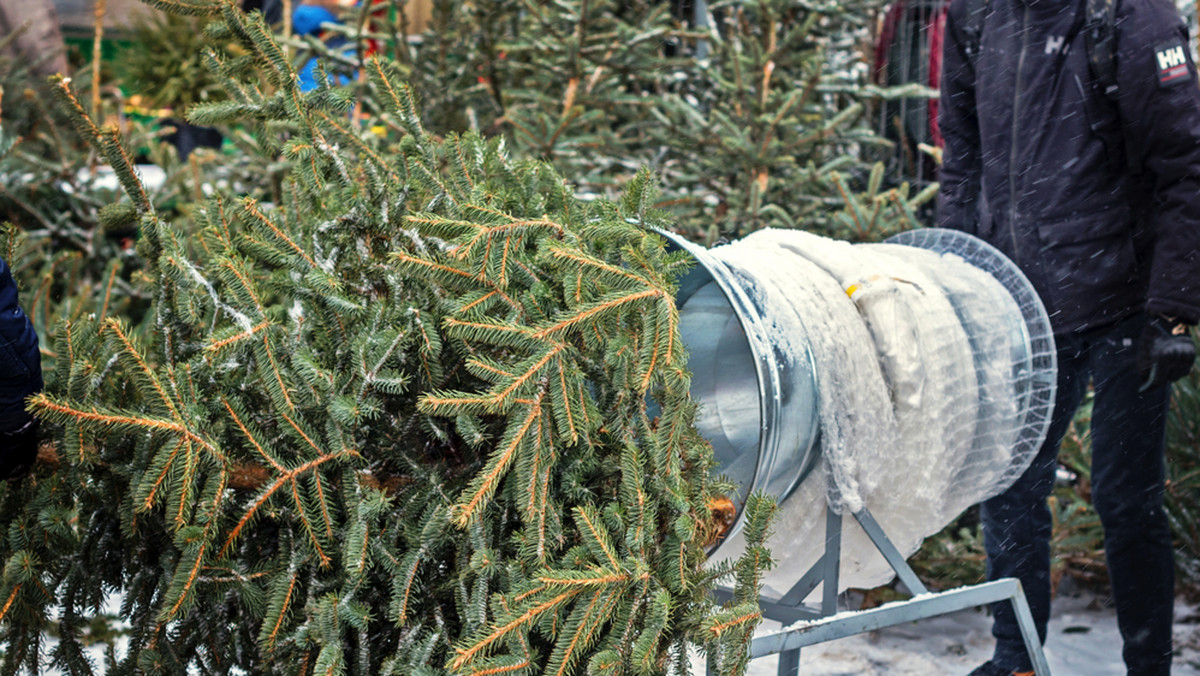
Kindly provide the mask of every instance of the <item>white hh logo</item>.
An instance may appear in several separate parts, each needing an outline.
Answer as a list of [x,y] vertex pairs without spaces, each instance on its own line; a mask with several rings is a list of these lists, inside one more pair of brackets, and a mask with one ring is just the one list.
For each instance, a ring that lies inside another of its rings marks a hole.
[[1068,46],[1064,49],[1065,36],[1048,36],[1047,39],[1044,52],[1046,55],[1050,55],[1061,52],[1065,55],[1070,47]]
[[1176,47],[1157,52],[1156,55],[1160,69],[1166,70],[1182,64],[1186,61],[1182,45]]

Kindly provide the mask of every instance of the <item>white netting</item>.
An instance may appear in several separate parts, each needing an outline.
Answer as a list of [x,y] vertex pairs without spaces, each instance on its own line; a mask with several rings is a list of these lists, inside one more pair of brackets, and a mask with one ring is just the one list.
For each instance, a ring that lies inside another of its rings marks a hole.
[[[764,576],[766,596],[780,596],[823,555],[824,505],[852,513],[865,505],[904,556],[914,554],[924,537],[937,532],[968,506],[1001,492],[1025,469],[1043,438],[1053,397],[1053,343],[1041,304],[1013,265],[977,239],[946,231],[923,231],[902,244],[852,245],[797,231],[765,230],[711,252],[770,300],[760,305],[764,320],[774,315],[800,316],[815,363],[819,388],[821,461],[816,470],[781,503],[770,545],[779,565]],[[870,587],[887,582],[894,573],[857,523],[843,520],[841,587]],[[738,555],[745,545],[736,533],[713,554],[714,561]]]

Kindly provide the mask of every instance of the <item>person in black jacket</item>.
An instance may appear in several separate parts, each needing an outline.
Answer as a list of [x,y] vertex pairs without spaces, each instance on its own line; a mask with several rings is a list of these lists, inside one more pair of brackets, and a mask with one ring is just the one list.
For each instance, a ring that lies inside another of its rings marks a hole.
[[[1094,504],[1105,529],[1105,550],[1129,675],[1169,675],[1174,587],[1171,535],[1163,508],[1165,426],[1170,382],[1187,374],[1196,358],[1188,328],[1200,319],[1200,93],[1184,24],[1171,0],[1114,0],[1115,89],[1102,90],[1089,65],[1084,31],[1085,0],[953,0],[946,23],[939,121],[945,143],[939,200],[939,225],[975,233],[1004,252],[1026,273],[1047,307],[1056,336],[1059,373],[1056,407],[1045,444],[1024,475],[1006,492],[982,504],[989,579],[1019,577],[1044,642],[1050,602],[1049,545],[1051,519],[1046,502],[1054,483],[1058,447],[1091,379],[1094,388],[1092,485]],[[972,673],[979,676],[1032,672],[1011,607],[995,605],[993,631],[997,642],[992,660]],[[968,10],[983,6],[982,24],[967,19]],[[976,36],[966,26],[982,26]]]
[[26,473],[35,461],[37,452],[37,420],[25,410],[25,399],[43,388],[37,333],[19,305],[16,285],[6,262],[0,258],[0,480],[18,477]]

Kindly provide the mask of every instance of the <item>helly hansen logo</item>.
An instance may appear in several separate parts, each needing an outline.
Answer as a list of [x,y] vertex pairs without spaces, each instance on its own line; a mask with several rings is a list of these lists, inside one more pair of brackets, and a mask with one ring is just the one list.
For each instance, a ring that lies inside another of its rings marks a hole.
[[1060,52],[1065,55],[1069,50],[1069,45],[1065,45],[1065,36],[1048,36],[1046,42],[1044,53],[1047,55],[1055,54]]
[[1179,65],[1184,64],[1186,60],[1184,54],[1182,46],[1175,46],[1175,47],[1160,51],[1156,54],[1160,70],[1167,70]]
[[1191,80],[1190,76],[1191,72],[1184,46],[1180,42],[1176,41],[1168,44],[1158,46],[1154,51],[1157,70],[1157,77],[1160,87],[1168,87],[1183,83]]

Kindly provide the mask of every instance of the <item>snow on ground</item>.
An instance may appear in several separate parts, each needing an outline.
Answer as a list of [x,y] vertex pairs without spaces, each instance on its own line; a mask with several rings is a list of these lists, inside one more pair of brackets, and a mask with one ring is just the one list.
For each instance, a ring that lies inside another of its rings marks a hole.
[[[980,608],[884,629],[807,648],[801,652],[801,675],[806,676],[964,676],[990,657],[993,643],[990,633],[990,616]],[[1089,591],[1071,590],[1057,597],[1053,605],[1045,652],[1053,676],[1122,676],[1126,673],[1120,655],[1121,642],[1114,612],[1105,598]],[[1176,607],[1174,676],[1200,676],[1200,606],[1179,601]],[[750,662],[749,676],[776,676],[777,657],[771,656]],[[765,622],[758,634],[780,631],[779,623]],[[693,674],[704,674],[703,670],[694,661]]]
[[[981,607],[893,627],[806,648],[801,655],[802,676],[964,676],[991,656],[990,616]],[[1072,587],[1068,581],[1053,605],[1045,651],[1053,676],[1122,676],[1126,673],[1120,658],[1120,640],[1115,615],[1105,596]],[[1172,676],[1200,676],[1200,605],[1178,600],[1175,611],[1175,659]],[[776,676],[777,657],[769,656],[752,662],[747,676]],[[104,613],[119,617],[119,596],[110,594]],[[103,644],[88,647],[96,665],[102,666]],[[778,623],[766,621],[757,634],[773,633],[781,629]],[[124,656],[128,641],[121,636],[117,641],[117,656]],[[702,659],[693,659],[693,675],[704,675]],[[44,670],[40,676],[60,676],[58,670]]]

